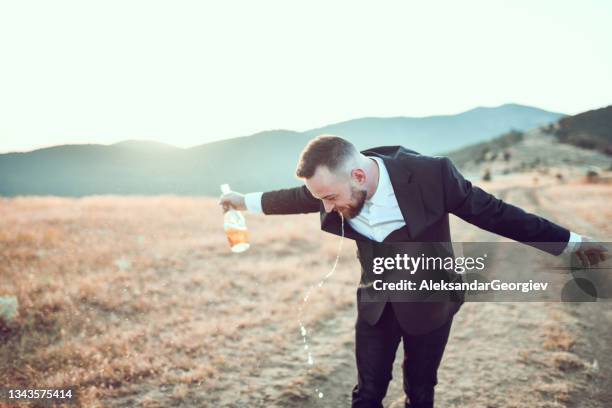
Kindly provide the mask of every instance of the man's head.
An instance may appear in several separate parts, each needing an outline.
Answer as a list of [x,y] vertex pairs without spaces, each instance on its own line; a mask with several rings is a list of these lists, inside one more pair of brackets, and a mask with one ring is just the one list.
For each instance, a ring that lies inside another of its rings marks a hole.
[[314,196],[322,201],[327,212],[336,211],[340,213],[346,218],[353,218],[361,211],[367,198],[369,181],[366,169],[371,163],[348,141],[339,137],[331,135],[321,135],[310,141],[301,154],[296,171],[296,177],[303,179],[308,189]]

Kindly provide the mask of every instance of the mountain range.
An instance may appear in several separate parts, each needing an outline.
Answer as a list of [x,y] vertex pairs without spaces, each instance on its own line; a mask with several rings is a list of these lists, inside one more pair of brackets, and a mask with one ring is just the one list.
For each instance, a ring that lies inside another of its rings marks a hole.
[[473,144],[446,154],[462,171],[466,177],[474,179],[487,175],[489,179],[494,176],[530,171],[543,175],[548,174],[554,175],[561,180],[567,177],[584,176],[590,173],[600,174],[612,169],[612,105],[604,108],[584,112],[576,115],[563,117],[557,122],[535,128],[525,132],[513,130],[488,141]]
[[98,194],[141,195],[173,194],[182,195],[218,195],[220,183],[229,183],[236,191],[257,191],[294,186],[302,183],[293,176],[298,155],[309,139],[318,134],[336,134],[351,140],[360,149],[384,145],[401,145],[424,154],[439,154],[480,142],[485,142],[508,131],[523,131],[557,122],[567,115],[512,103],[492,108],[476,108],[459,114],[424,117],[360,118],[301,132],[286,130],[270,130],[246,136],[209,143],[185,149],[157,142],[131,140],[108,145],[87,144],[83,145],[63,145],[22,153],[0,154],[0,196],[33,195],[82,196]]

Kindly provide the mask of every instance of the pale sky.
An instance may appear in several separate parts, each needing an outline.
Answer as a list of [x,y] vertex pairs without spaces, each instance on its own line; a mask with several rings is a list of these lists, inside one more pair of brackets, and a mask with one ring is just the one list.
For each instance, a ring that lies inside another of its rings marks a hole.
[[0,152],[23,151],[64,143],[111,143],[128,139],[149,139],[184,147],[271,129],[304,130],[359,117],[421,116],[458,113],[478,106],[494,106],[511,102],[571,114],[612,104],[612,1],[418,1],[260,0],[230,1],[78,0],[0,1]]

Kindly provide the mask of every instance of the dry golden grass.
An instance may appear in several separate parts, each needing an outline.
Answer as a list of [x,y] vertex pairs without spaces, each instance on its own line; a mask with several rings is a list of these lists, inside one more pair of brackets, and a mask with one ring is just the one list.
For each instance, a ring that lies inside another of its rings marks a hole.
[[545,328],[545,337],[543,345],[546,350],[553,350],[570,351],[576,342],[575,336],[567,331],[558,326],[554,325],[550,325]]
[[[223,404],[223,391],[231,387],[235,397],[236,385],[256,377],[271,355],[282,353],[287,346],[300,341],[296,311],[307,287],[316,283],[327,272],[335,257],[338,239],[318,231],[317,215],[280,217],[248,216],[254,247],[245,254],[230,254],[222,228],[222,215],[214,200],[170,197],[148,198],[92,197],[80,199],[46,198],[0,199],[0,295],[17,295],[20,315],[11,325],[2,324],[0,335],[0,383],[17,388],[56,388],[77,387],[83,405],[90,406],[131,395],[138,404],[163,406],[178,401],[196,404]],[[302,319],[308,328],[331,316],[335,310],[352,306],[358,269],[348,244],[339,271],[311,300]],[[244,384],[259,389],[262,399],[274,397],[265,393],[262,386]]]
[[[314,383],[328,381],[339,361],[353,365],[352,348],[355,289],[359,273],[354,244],[346,240],[338,270],[326,285],[313,292],[302,318],[316,344],[314,361],[323,362],[337,354],[334,364],[321,363],[308,368],[298,325],[298,308],[308,286],[316,284],[328,272],[336,256],[338,237],[320,232],[317,214],[275,217],[247,215],[253,247],[244,254],[230,254],[222,228],[222,216],[214,199],[167,197],[12,198],[0,200],[0,295],[17,295],[20,315],[12,324],[0,323],[0,384],[15,388],[77,388],[81,406],[230,406],[240,400],[253,406],[298,405],[313,395]],[[495,346],[488,350],[473,344],[475,337],[482,336],[482,344],[497,344],[488,314],[516,312],[516,318],[498,326],[499,331],[513,323],[513,333],[532,333],[534,348],[518,353],[514,363],[527,367],[540,382],[508,385],[512,390],[530,388],[534,406],[564,406],[577,387],[555,376],[584,369],[586,363],[573,354],[576,342],[575,326],[563,310],[549,316],[546,326],[539,323],[541,307],[514,308],[501,304],[465,308],[456,327],[443,370],[457,380],[467,368],[452,363],[467,348],[499,354]],[[612,189],[609,185],[561,184],[541,178],[537,187],[526,177],[510,184],[494,183],[482,185],[493,192],[508,188],[536,188],[538,201],[532,204],[578,232],[612,237],[610,201]],[[512,406],[508,399],[467,393],[456,400],[460,404],[491,398],[501,406]],[[480,233],[461,224],[453,238],[459,241],[483,239]],[[483,313],[478,332],[468,323],[471,312],[479,317]],[[349,394],[354,380],[351,376],[339,381]],[[486,364],[470,355],[468,362]],[[551,405],[537,405],[540,397]],[[464,389],[476,389],[468,380]],[[529,319],[525,313],[536,311]]]

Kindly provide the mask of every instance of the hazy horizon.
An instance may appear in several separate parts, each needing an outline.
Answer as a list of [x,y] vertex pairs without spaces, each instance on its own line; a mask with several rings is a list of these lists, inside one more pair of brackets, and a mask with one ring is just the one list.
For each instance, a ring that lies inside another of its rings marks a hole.
[[29,151],[53,145],[83,143],[110,144],[125,140],[152,140],[183,148],[274,129],[302,131],[362,117],[416,117],[457,114],[478,107],[514,103],[570,115],[612,104],[612,53],[607,52],[612,32],[612,3],[595,0],[573,3],[515,1],[418,2],[388,1],[369,3],[347,1],[290,3],[278,0],[207,3],[191,0],[178,3],[137,0],[128,3],[116,0],[83,2],[64,0],[53,2],[31,1],[0,4],[0,44],[3,50],[3,63],[0,67],[0,109],[4,114],[0,126],[0,152]]

